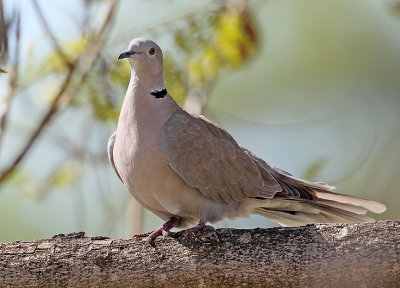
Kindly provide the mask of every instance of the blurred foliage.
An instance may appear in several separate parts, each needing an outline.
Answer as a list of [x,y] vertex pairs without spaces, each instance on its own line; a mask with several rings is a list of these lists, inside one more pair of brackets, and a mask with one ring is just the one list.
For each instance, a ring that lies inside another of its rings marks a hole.
[[78,165],[72,161],[66,161],[57,166],[56,167],[51,173],[48,178],[46,182],[46,186],[49,186],[55,188],[65,188],[69,186],[73,183],[77,181],[82,173],[81,169],[79,169],[80,165]]
[[47,195],[48,188],[40,181],[38,181],[32,173],[30,173],[25,169],[18,167],[11,176],[21,192],[25,197],[34,200],[39,200],[43,199],[45,195]]
[[400,1],[398,0],[386,0],[385,5],[386,3],[386,7],[388,11],[388,12],[394,16],[400,17]]
[[310,164],[303,174],[302,178],[309,181],[318,181],[318,179],[317,179],[319,174],[327,164],[327,159],[325,158],[320,158]]
[[88,38],[85,36],[80,37],[82,38],[68,42],[63,45],[63,54],[56,50],[51,53],[45,58],[43,63],[39,72],[47,71],[49,73],[64,74],[69,65],[66,64],[75,62],[79,57],[86,49],[88,46]]
[[130,77],[130,70],[129,65],[128,65],[123,61],[116,61],[110,68],[108,72],[109,74],[109,78],[112,83],[122,87],[126,86],[127,82],[127,81]]
[[[254,19],[245,1],[227,1],[226,4],[211,13],[207,15],[200,15],[187,19],[188,23],[185,30],[179,29],[174,33],[175,43],[187,56],[184,68],[185,72],[188,76],[188,87],[207,90],[208,86],[212,84],[217,78],[222,68],[240,68],[256,50],[258,47],[258,39]],[[203,19],[197,19],[196,17],[203,17]]]
[[25,169],[20,167],[11,174],[9,178],[13,178],[14,183],[17,184],[22,194],[27,198],[38,201],[44,198],[52,191],[54,191],[68,188],[79,181],[82,176],[81,165],[74,160],[68,160],[60,163],[61,164],[56,165],[44,179],[37,179],[36,175],[31,173]]
[[7,73],[7,71],[1,68],[0,69],[0,73]]
[[164,64],[164,74],[165,82],[167,87],[174,99],[179,105],[183,105],[187,92],[189,88],[187,84],[183,69],[179,69],[179,66],[170,53],[165,53]]

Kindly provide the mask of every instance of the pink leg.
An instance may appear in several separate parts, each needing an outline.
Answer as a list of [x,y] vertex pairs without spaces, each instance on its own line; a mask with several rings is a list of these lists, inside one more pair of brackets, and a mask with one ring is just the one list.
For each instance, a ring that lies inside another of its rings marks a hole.
[[178,219],[173,217],[172,217],[160,227],[156,229],[153,231],[141,234],[137,234],[132,236],[135,238],[142,238],[147,237],[146,241],[149,242],[150,242],[158,236],[163,235],[163,236],[167,236],[172,228],[176,227],[178,223]]
[[208,229],[215,230],[215,228],[209,225],[206,225],[207,220],[201,219],[198,224],[199,225],[183,230],[185,232],[198,231],[202,229]]

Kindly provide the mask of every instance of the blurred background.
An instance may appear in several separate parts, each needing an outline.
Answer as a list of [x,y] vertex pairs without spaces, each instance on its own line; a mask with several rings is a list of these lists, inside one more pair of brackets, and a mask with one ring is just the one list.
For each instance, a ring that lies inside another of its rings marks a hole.
[[[104,235],[112,237],[129,237],[134,233],[150,231],[162,223],[160,219],[140,207],[118,179],[108,162],[106,148],[108,137],[116,128],[119,112],[129,79],[128,62],[115,60],[133,38],[146,37],[154,40],[164,49],[166,88],[181,105],[194,112],[202,113],[229,131],[239,142],[273,165],[310,180],[327,182],[336,186],[336,191],[383,202],[389,209],[377,219],[400,218],[400,188],[400,1],[352,0],[187,1],[181,0],[125,1],[103,0],[37,1],[0,0],[0,241],[28,240],[51,237],[55,234],[86,230],[87,235]],[[265,218],[253,217],[234,221],[222,221],[214,226],[244,228],[277,226]]]

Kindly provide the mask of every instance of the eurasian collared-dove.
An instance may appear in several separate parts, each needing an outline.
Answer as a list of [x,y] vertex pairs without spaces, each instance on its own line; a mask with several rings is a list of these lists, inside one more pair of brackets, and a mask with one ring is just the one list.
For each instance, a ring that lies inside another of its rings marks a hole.
[[294,226],[319,222],[366,222],[375,220],[365,215],[368,210],[378,214],[386,210],[385,205],[377,202],[332,192],[333,187],[323,183],[311,182],[299,179],[280,169],[273,167],[236,142],[230,134],[204,117],[191,114],[180,108],[166,90],[163,79],[163,56],[160,48],[154,41],[139,38],[131,41],[127,51],[119,55],[118,59],[128,58],[131,69],[131,77],[121,111],[116,132],[110,138],[108,144],[108,155],[114,169],[118,176],[139,203],[166,221],[164,225],[149,233],[137,235],[151,240],[161,234],[165,235],[174,227],[186,227],[198,223],[197,228],[205,227],[207,222],[215,222],[225,218],[247,217],[251,214],[260,214],[284,226]]

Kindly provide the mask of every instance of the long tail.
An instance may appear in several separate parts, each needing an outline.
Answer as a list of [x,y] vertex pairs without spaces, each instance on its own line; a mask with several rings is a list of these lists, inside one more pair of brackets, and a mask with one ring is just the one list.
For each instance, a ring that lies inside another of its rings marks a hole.
[[295,200],[278,200],[282,206],[280,207],[274,207],[273,209],[264,203],[263,207],[259,207],[255,209],[255,213],[265,217],[284,226],[298,226],[315,223],[348,223],[371,222],[375,221],[374,219],[364,214],[367,212],[359,207],[347,204],[338,203],[333,201],[329,203],[320,201],[306,201],[302,202]]
[[[259,200],[260,206],[255,209],[255,213],[263,216],[284,226],[296,226],[315,223],[347,223],[372,222],[376,220],[364,214],[369,211],[376,213],[381,213],[386,210],[386,206],[378,202],[333,192],[334,187],[323,183],[317,183],[303,180],[296,178],[284,171],[270,166],[272,169],[272,173],[281,185],[283,189],[282,195],[277,195],[272,199],[267,201],[263,200]],[[285,197],[285,194],[293,195],[292,191],[297,191],[301,195],[307,195],[310,197],[299,197],[295,198]]]

